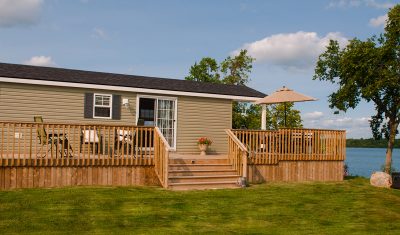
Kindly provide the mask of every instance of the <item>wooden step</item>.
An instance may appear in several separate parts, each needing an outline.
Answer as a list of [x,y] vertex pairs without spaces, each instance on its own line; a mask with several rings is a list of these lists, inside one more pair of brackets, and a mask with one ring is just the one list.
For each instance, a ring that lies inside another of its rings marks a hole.
[[169,170],[169,176],[201,176],[220,175],[235,175],[236,173],[237,172],[233,169],[224,169],[212,170],[205,168],[207,169],[195,170],[185,170],[187,169],[179,170]]
[[226,155],[213,155],[201,156],[197,154],[175,154],[169,159],[168,174],[168,188],[175,190],[208,189],[236,188],[240,188],[239,184],[238,184],[240,177],[236,172]]
[[229,164],[229,160],[226,158],[210,158],[212,159],[202,158],[193,159],[185,158],[176,158],[174,159],[169,159],[169,164]]
[[207,182],[200,182],[180,183],[170,183],[168,188],[175,190],[196,190],[213,189],[217,189],[236,188],[240,188],[236,181],[228,180],[230,181],[225,181],[213,182],[215,181]]
[[238,175],[209,175],[205,176],[170,176],[168,177],[169,181],[169,183],[189,183],[208,182],[234,181],[237,182],[239,178],[239,176]]
[[232,165],[230,164],[169,164],[169,170],[212,170],[216,171],[221,170],[230,170],[232,169]]

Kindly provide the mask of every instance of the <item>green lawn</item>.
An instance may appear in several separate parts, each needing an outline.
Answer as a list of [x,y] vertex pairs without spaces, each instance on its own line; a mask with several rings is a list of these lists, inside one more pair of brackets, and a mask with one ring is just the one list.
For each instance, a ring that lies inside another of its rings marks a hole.
[[166,233],[250,233],[295,234],[363,234],[367,233],[384,234],[400,234],[400,190],[380,189],[369,186],[368,180],[363,178],[356,178],[337,183],[274,183],[252,186],[245,189],[177,192],[152,187],[114,188],[79,187],[58,189],[31,189],[0,192],[0,234],[24,233],[51,234],[55,233],[106,234],[149,233],[153,234]]

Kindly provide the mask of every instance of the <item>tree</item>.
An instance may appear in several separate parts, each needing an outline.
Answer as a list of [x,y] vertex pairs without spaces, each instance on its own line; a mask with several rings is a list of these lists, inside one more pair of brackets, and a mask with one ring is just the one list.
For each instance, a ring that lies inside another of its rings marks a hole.
[[228,84],[240,85],[244,85],[248,83],[249,79],[249,74],[251,73],[252,65],[252,63],[256,60],[247,54],[247,50],[241,50],[238,55],[234,57],[228,56],[221,64],[221,72],[224,74],[223,83]]
[[260,128],[261,122],[261,106],[242,102],[234,102],[233,107],[232,105],[233,110],[232,115],[232,128],[235,129],[240,129],[244,127],[247,128],[252,129],[256,129]]
[[283,103],[272,105],[270,105],[269,114],[268,116],[267,114],[267,129],[278,129],[283,127],[290,128],[301,128],[303,127],[301,118],[299,110],[293,109],[294,107],[294,103],[292,102],[287,102],[286,105],[286,126],[285,123],[285,104]]
[[221,83],[219,72],[219,68],[218,64],[215,59],[208,57],[204,57],[197,65],[197,61],[193,66],[192,65],[189,72],[189,76],[185,77],[186,80],[189,80],[203,82],[217,83]]
[[338,90],[329,95],[330,107],[345,111],[350,108],[354,109],[363,98],[368,102],[373,102],[376,110],[376,114],[372,116],[370,126],[375,139],[381,139],[383,134],[388,139],[385,164],[385,172],[390,173],[392,161],[392,154],[395,138],[400,120],[400,20],[400,5],[397,5],[389,11],[384,33],[379,36],[373,36],[364,41],[357,39],[350,40],[348,45],[345,48],[341,49],[337,41],[331,40],[325,52],[320,55],[315,70],[314,80],[328,81],[338,85]]
[[[234,56],[235,57],[228,56],[225,60],[221,62],[221,71],[224,75],[222,81],[224,84],[239,85],[246,85],[249,81],[249,74],[251,73],[252,63],[256,60],[247,54],[247,50],[241,50],[238,55]],[[232,127],[236,129],[244,126],[251,129],[258,129],[260,126],[261,110],[258,105],[251,105],[247,103],[239,102],[233,102],[232,107]]]
[[[247,50],[242,50],[235,57],[228,56],[219,66],[215,59],[208,57],[203,58],[198,64],[196,63],[190,68],[189,75],[184,79],[195,81],[227,84],[240,85],[246,85],[249,81],[249,74],[251,73],[252,63],[256,60],[247,54]],[[261,106],[242,102],[233,102],[232,107],[232,128],[237,129],[244,127],[251,129],[259,129],[261,125]],[[283,105],[273,105],[271,109],[267,109],[267,129],[276,129],[283,126],[284,115],[283,114]],[[299,111],[293,109],[293,104],[288,103],[287,110],[287,127],[302,127],[300,113]],[[220,71],[223,75],[223,78],[221,79]]]

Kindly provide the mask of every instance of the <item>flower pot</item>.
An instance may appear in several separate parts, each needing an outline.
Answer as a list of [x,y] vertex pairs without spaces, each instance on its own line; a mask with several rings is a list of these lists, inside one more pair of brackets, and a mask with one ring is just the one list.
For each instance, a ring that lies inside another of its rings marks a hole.
[[204,144],[200,144],[198,145],[199,147],[200,152],[201,150],[200,154],[201,156],[205,156],[206,155],[206,151],[208,147],[208,145]]

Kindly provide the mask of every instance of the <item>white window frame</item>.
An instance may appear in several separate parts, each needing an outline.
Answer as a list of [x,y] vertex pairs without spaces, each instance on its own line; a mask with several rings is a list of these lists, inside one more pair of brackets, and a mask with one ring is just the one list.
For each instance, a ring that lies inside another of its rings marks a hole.
[[[93,118],[100,119],[112,119],[112,112],[113,100],[113,96],[112,94],[94,93],[93,96]],[[110,116],[108,117],[95,116],[95,108],[97,107],[110,108]],[[109,106],[101,105],[96,105],[96,96],[106,96],[110,97],[110,101]]]
[[[149,95],[137,94],[136,99],[136,124],[137,124],[139,117],[139,103],[140,98],[149,98],[157,100],[159,99],[166,100],[170,100],[175,102],[174,119],[175,120],[174,125],[174,140],[175,146],[170,149],[172,151],[176,151],[177,147],[177,139],[178,119],[178,99],[177,97],[163,96],[157,96]],[[158,114],[156,110],[157,109],[158,109],[156,105],[155,110],[155,127],[157,124],[157,118]]]

